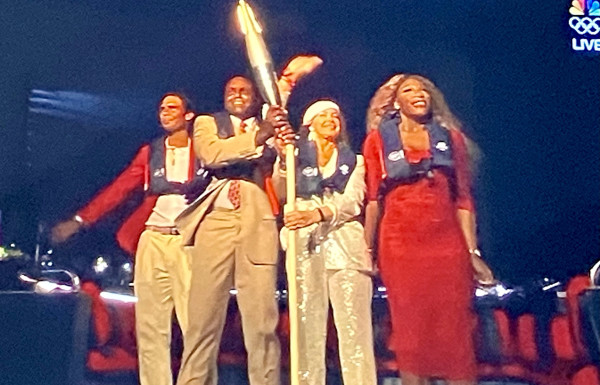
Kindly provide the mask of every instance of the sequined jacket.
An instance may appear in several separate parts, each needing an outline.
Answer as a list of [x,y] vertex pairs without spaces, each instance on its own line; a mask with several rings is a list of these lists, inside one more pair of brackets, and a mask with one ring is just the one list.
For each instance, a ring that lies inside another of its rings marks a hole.
[[[365,180],[365,169],[364,158],[358,154],[356,165],[343,192],[328,190],[319,195],[313,195],[309,198],[296,197],[296,210],[312,210],[318,207],[326,206],[333,212],[332,220],[308,226],[297,231],[298,237],[297,243],[298,253],[308,257],[314,254],[321,254],[325,256],[326,268],[330,270],[349,269],[371,272],[373,268],[372,260],[367,250],[367,246],[364,237],[364,229],[362,224],[359,220],[363,207],[366,187]],[[276,186],[285,186],[285,173],[281,170],[277,161],[274,167],[273,181]],[[337,158],[337,151],[322,172],[324,177],[332,175],[335,169]],[[280,238],[283,248],[286,249],[287,239],[287,228],[281,229]]]

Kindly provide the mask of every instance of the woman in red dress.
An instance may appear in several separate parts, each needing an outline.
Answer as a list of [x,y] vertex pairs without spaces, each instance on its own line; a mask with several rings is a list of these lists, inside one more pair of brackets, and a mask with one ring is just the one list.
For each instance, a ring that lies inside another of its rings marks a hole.
[[387,290],[393,330],[391,345],[396,354],[403,385],[425,385],[430,378],[442,378],[453,384],[473,384],[477,375],[472,337],[475,321],[471,308],[474,275],[482,281],[493,281],[493,275],[481,258],[477,247],[474,210],[470,192],[469,165],[465,140],[458,121],[449,110],[441,93],[431,81],[421,76],[400,74],[393,77],[377,91],[371,101],[367,122],[369,132],[364,145],[364,155],[367,168],[367,202],[365,230],[368,245],[373,246],[378,225],[378,261],[380,273]]

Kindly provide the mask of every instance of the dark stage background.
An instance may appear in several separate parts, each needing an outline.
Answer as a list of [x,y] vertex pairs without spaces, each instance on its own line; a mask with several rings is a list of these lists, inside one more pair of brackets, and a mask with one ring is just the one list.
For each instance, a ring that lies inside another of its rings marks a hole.
[[[584,56],[571,51],[568,8],[571,0],[489,1],[315,1],[255,0],[253,4],[266,25],[266,39],[279,69],[289,57],[299,53],[316,53],[326,61],[321,70],[300,84],[290,102],[291,118],[297,122],[304,106],[316,97],[333,97],[339,101],[347,116],[357,151],[364,136],[364,114],[374,90],[395,72],[418,72],[432,78],[444,92],[452,108],[482,151],[477,186],[481,247],[499,277],[513,282],[546,275],[558,278],[588,269],[599,256],[600,60],[596,57]],[[0,207],[2,211],[4,239],[32,253],[39,222],[47,227],[69,216],[124,167],[142,142],[161,133],[156,120],[156,104],[164,91],[182,89],[192,96],[199,112],[211,112],[221,108],[223,83],[233,74],[247,71],[243,42],[232,21],[235,1],[79,0],[16,1],[2,0],[0,4]],[[88,253],[113,253],[112,234],[121,215],[114,215],[63,247],[81,266],[87,264]]]

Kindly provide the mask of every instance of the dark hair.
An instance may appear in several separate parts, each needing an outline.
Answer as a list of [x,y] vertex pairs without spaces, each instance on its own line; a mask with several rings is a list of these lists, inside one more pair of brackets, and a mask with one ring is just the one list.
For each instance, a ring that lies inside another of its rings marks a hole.
[[229,77],[225,84],[225,88],[227,85],[232,79],[237,78],[241,78],[246,80],[251,84],[256,103],[262,104],[264,101],[254,80],[253,77],[245,74],[239,74],[239,73],[233,75]]
[[194,112],[194,107],[192,102],[190,98],[184,93],[180,91],[170,91],[166,93],[160,98],[161,102],[168,96],[174,96],[180,99],[183,103],[184,109],[186,113],[189,112]]

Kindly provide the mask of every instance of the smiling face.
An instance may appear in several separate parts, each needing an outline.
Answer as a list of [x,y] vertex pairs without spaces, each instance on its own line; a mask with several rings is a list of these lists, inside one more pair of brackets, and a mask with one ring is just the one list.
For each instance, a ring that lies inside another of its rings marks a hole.
[[340,134],[341,130],[341,121],[339,112],[335,109],[331,108],[322,111],[316,115],[313,119],[311,123],[312,128],[314,133],[318,138],[330,141],[335,141]]
[[396,95],[396,102],[402,114],[409,118],[419,122],[425,122],[430,119],[432,109],[431,96],[429,91],[422,82],[415,78],[408,78],[399,86]]
[[257,99],[253,85],[251,81],[241,76],[236,76],[228,81],[225,87],[224,102],[225,100],[225,109],[231,114],[241,119],[245,119],[256,114]]
[[193,116],[193,112],[186,112],[186,107],[184,101],[179,97],[175,95],[167,95],[162,100],[159,106],[159,118],[161,126],[168,132],[174,132],[186,128],[189,121]]

